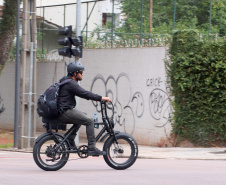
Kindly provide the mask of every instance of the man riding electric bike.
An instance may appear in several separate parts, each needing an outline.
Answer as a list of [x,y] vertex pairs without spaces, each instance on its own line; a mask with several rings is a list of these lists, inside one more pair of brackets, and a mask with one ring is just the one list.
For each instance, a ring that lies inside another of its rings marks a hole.
[[88,142],[88,152],[89,156],[101,155],[105,155],[105,152],[99,150],[96,146],[94,131],[94,121],[91,119],[87,117],[87,115],[76,108],[76,101],[75,96],[89,100],[100,101],[110,101],[112,100],[108,97],[103,97],[99,95],[86,90],[81,87],[78,82],[82,80],[83,78],[84,66],[79,62],[73,62],[68,65],[67,70],[67,76],[65,76],[59,81],[62,82],[68,79],[72,79],[71,81],[61,86],[59,91],[57,107],[58,107],[59,115],[57,119],[63,122],[69,122],[72,124],[76,124],[77,128],[75,132],[70,135],[69,139],[70,145],[75,147],[75,143],[74,141],[76,134],[82,124],[86,126],[86,131]]

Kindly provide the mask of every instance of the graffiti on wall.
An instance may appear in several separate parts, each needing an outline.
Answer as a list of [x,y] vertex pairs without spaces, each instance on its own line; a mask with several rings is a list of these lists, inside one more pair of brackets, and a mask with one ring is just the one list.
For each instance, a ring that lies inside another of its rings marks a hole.
[[161,77],[157,77],[155,78],[151,78],[147,79],[146,84],[147,87],[151,87],[153,88],[149,96],[149,110],[151,115],[153,119],[158,120],[159,120],[158,124],[154,125],[157,127],[163,127],[168,123],[170,118],[171,110],[169,99],[169,96],[167,91],[168,89],[168,85],[165,83],[164,82]]
[[162,77],[157,77],[159,78],[150,78],[146,80],[146,85],[149,87],[157,87],[161,86],[161,83],[163,83],[162,79],[160,78]]
[[[140,93],[139,91],[135,92],[132,89],[131,81],[129,77],[126,73],[121,73],[116,79],[111,75],[106,78],[105,80],[103,76],[99,74],[93,79],[91,87],[91,92],[97,92],[94,89],[98,87],[98,90],[102,89],[102,93],[111,98],[113,102],[116,116],[115,118],[116,124],[117,124],[123,127],[125,132],[129,134],[133,133],[135,126],[136,120],[142,117],[144,113],[145,103],[143,94],[146,94],[147,92]],[[158,120],[154,126],[160,128],[165,126],[169,122],[171,109],[170,108],[169,98],[166,85],[164,81],[160,76],[156,78],[150,78],[146,80],[146,86],[151,90],[148,98],[147,105],[149,109],[149,114],[153,119]],[[100,107],[97,102],[93,101],[93,104],[96,108],[96,112],[101,112]],[[149,91],[149,89],[146,90]]]
[[4,107],[4,103],[2,98],[0,94],[0,114],[4,112],[5,108]]
[[[111,98],[114,106],[115,116],[116,114],[115,120],[116,124],[118,124],[123,127],[125,132],[129,134],[133,134],[135,126],[135,119],[138,118],[142,117],[142,116],[144,112],[144,100],[143,95],[139,92],[137,92],[133,93],[130,79],[128,75],[124,73],[122,73],[116,78],[115,78],[111,75],[105,80],[103,76],[99,74],[93,80],[91,87],[91,91],[94,91],[95,86],[98,84],[98,87],[103,89],[103,93],[107,96]],[[97,111],[100,112],[100,107],[97,103],[93,101],[93,105],[95,106]]]
[[158,127],[162,127],[166,125],[169,121],[170,111],[169,98],[166,92],[161,89],[157,88],[155,88],[151,93],[149,97],[149,108],[151,116],[156,120],[160,120],[159,124],[154,126]]

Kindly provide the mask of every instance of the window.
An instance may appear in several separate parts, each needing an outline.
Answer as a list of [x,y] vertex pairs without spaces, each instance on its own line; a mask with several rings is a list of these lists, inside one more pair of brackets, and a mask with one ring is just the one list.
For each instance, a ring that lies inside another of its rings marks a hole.
[[[106,26],[109,27],[110,26],[111,28],[112,18],[112,13],[103,13],[102,16],[102,26]],[[114,25],[117,27],[119,24],[119,14],[114,13]]]

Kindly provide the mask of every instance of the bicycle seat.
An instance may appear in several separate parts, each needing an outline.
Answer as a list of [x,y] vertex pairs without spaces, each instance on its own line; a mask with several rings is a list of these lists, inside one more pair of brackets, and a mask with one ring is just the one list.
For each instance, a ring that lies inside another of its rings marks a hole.
[[62,124],[66,124],[70,122],[63,122],[59,120],[55,119],[42,118],[42,122],[45,123],[53,123]]

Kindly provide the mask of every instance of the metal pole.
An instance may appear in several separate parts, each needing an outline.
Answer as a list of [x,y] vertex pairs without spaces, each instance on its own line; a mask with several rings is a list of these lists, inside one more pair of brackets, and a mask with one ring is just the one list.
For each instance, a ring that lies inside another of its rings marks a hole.
[[[76,11],[76,34],[77,38],[79,36],[81,36],[81,0],[77,0]],[[79,142],[79,132],[77,132],[77,137],[75,139],[76,144],[80,143]],[[81,59],[77,57],[75,57],[75,62],[81,62]],[[77,107],[79,107],[79,98],[76,98],[77,103]]]
[[44,54],[44,18],[45,14],[44,16],[45,8],[44,6],[43,9],[43,15],[42,28],[42,36],[41,34],[42,38],[42,54]]
[[90,13],[84,26],[82,30],[82,33],[87,25],[88,27],[88,21],[91,16],[93,11],[96,4],[96,2],[95,2]]
[[152,34],[152,23],[153,9],[153,0],[150,0],[150,34]]
[[114,0],[112,0],[112,21],[111,34],[111,49],[113,46],[113,36],[114,22]]
[[141,13],[141,26],[140,30],[141,28],[140,35],[140,44],[142,47],[142,39],[143,25],[143,8],[144,0],[142,0]]
[[174,9],[173,22],[173,30],[175,30],[175,23],[176,9],[176,0],[174,0]]
[[64,28],[65,26],[66,14],[66,5],[64,5]]
[[[76,13],[76,36],[81,36],[81,0],[77,0]],[[76,59],[79,60],[79,58]]]
[[86,43],[88,39],[88,14],[89,8],[89,4],[87,2],[87,18],[86,31]]
[[32,98],[33,92],[32,94],[33,86],[33,61],[34,44],[32,36],[32,1],[30,1],[30,42],[31,40],[30,47],[31,47],[30,50],[30,66],[29,83],[29,99],[28,116],[28,147],[27,145],[28,149],[29,149],[31,145],[31,125],[32,119],[31,121],[32,117]]
[[211,24],[212,10],[212,0],[210,0],[210,7],[209,20],[209,35],[211,32]]
[[20,38],[20,0],[17,0],[17,30],[16,47],[16,59],[15,82],[15,107],[14,124],[14,148],[18,148],[18,134],[19,116],[19,106],[20,90],[20,60],[19,62],[20,41],[19,36]]
[[32,98],[33,92],[32,94],[33,84],[33,52],[34,48],[33,50],[34,43],[32,42],[31,41],[30,57],[30,75],[29,79],[30,77],[29,84],[29,101],[28,116],[28,148],[30,148],[31,134],[31,126],[32,122],[31,124],[32,114],[31,116],[32,112],[31,114],[32,108]]

